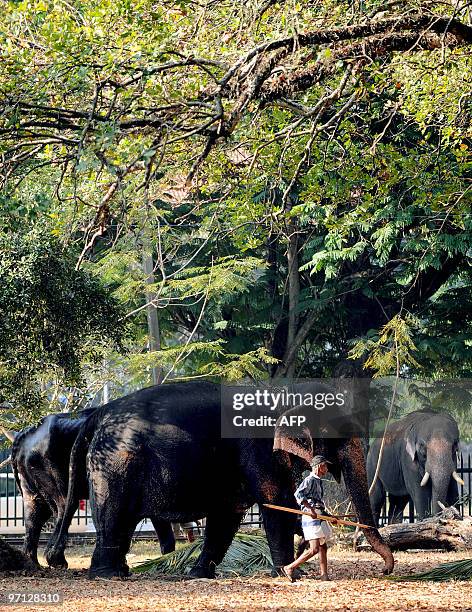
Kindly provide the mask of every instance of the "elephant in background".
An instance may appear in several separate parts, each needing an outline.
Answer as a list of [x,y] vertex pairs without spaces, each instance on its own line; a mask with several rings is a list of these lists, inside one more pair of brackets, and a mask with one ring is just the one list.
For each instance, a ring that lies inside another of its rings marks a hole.
[[[256,502],[260,505],[275,570],[293,561],[294,514],[264,508],[264,502],[296,508],[294,491],[315,450],[324,454],[332,463],[329,470],[339,479],[342,473],[361,522],[373,526],[364,532],[374,550],[384,559],[386,574],[392,571],[394,563],[392,554],[374,526],[368,495],[363,446],[357,438],[318,440],[313,438],[314,433],[306,430],[299,439],[279,425],[272,438],[223,438],[221,432],[221,386],[200,381],[168,384],[144,389],[99,408],[82,426],[71,454],[71,476],[63,527],[68,525],[76,500],[74,472],[86,460],[97,539],[90,570],[90,577],[126,576],[129,570],[125,559],[135,525],[144,516],[155,516],[162,520],[186,522],[206,517],[205,537],[202,552],[191,572],[193,578],[214,577],[216,567],[222,560],[247,509]],[[50,548],[50,557],[61,555],[66,542],[65,527]]]
[[[434,514],[441,510],[438,502],[448,506],[455,504],[458,500],[458,490],[457,483],[463,483],[456,471],[456,459],[459,447],[459,433],[457,423],[450,415],[426,410],[421,410],[410,413],[400,420],[389,425],[386,432],[382,459],[377,478],[370,496],[373,513],[376,525],[388,491],[390,500],[389,523],[400,522],[406,504],[412,498],[417,514],[420,520],[429,515],[430,511]],[[369,487],[373,481],[377,466],[381,443],[381,439],[376,439],[368,450],[367,469]]]

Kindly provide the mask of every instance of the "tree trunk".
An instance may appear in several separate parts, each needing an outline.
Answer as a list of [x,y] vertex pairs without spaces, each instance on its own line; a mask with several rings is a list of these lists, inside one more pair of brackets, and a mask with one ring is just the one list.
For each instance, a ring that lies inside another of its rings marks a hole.
[[[145,297],[147,304],[147,314],[149,341],[149,351],[157,351],[161,349],[159,323],[157,309],[152,303],[153,299],[156,297],[154,292],[147,290],[145,293]],[[146,286],[155,283],[154,270],[154,262],[152,256],[147,253],[143,253],[143,269],[146,276]],[[162,377],[162,369],[159,367],[153,367],[152,372],[153,384],[160,384]]]
[[387,544],[394,550],[421,549],[472,550],[472,517],[461,518],[454,515],[452,511],[448,509],[439,515],[414,523],[407,523],[391,525],[381,528],[379,532]]
[[0,537],[0,571],[34,570],[36,568],[28,558],[19,550],[6,543],[5,540]]
[[287,353],[293,344],[298,329],[299,313],[300,279],[299,280],[298,238],[295,224],[290,225],[291,234],[287,253],[288,273],[288,294],[289,300],[288,323],[288,327],[286,349],[284,357],[284,361],[287,369],[286,375],[292,379],[295,369],[295,359],[290,363],[286,363]]

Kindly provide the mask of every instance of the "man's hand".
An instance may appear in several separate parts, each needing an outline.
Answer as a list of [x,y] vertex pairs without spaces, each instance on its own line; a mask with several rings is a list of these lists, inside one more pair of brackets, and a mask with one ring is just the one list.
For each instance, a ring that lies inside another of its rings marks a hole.
[[330,521],[333,525],[337,525],[338,523],[338,519],[334,518],[331,518]]
[[307,502],[303,504],[303,506],[305,511],[309,512],[312,518],[316,519],[318,515],[317,514],[313,506]]

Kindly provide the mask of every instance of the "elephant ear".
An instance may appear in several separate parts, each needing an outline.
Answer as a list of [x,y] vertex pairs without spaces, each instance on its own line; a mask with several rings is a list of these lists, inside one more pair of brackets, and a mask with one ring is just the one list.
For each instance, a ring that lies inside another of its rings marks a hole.
[[406,436],[406,451],[407,453],[410,457],[413,462],[415,461],[417,452],[416,449],[416,441],[417,443],[416,437],[411,429]]
[[309,465],[313,458],[313,444],[311,432],[306,426],[298,429],[294,432],[294,427],[283,423],[282,420],[284,416],[294,412],[298,409],[292,409],[283,415],[278,419],[275,430],[273,450],[281,450],[304,459]]

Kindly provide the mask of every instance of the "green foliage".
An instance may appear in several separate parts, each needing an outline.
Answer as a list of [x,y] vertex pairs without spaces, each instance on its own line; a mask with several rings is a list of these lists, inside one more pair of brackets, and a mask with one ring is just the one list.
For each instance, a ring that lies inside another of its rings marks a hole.
[[257,350],[242,354],[226,354],[217,362],[212,362],[204,366],[202,370],[212,376],[216,376],[221,380],[229,382],[233,382],[240,381],[248,377],[255,381],[267,378],[267,371],[262,370],[260,366],[267,365],[274,365],[279,361],[267,353],[267,349],[263,348]]
[[99,280],[86,271],[75,270],[76,252],[63,246],[58,240],[45,231],[34,230],[25,234],[10,233],[0,235],[0,310],[1,314],[0,337],[0,389],[2,400],[11,402],[22,418],[38,414],[47,391],[41,381],[61,380],[65,384],[79,385],[81,381],[82,362],[101,360],[103,348],[110,342],[117,348],[121,347],[125,326],[121,319],[122,312],[116,301],[110,298]]
[[400,369],[409,366],[415,368],[420,367],[413,355],[417,350],[412,340],[411,329],[416,324],[411,316],[403,317],[397,315],[382,327],[377,338],[370,338],[357,342],[348,355],[354,359],[363,358],[365,368],[374,370],[374,377],[386,376],[393,372],[400,373]]
[[[7,58],[0,66],[0,87],[4,102],[0,116],[1,220],[6,242],[47,218],[51,231],[69,255],[43,264],[56,301],[46,332],[28,309],[34,323],[23,328],[13,319],[4,332],[10,340],[19,328],[19,345],[29,347],[8,358],[8,372],[22,372],[36,389],[36,377],[25,373],[42,371],[49,385],[63,366],[71,383],[79,384],[81,369],[94,391],[111,375],[120,391],[149,384],[153,367],[174,377],[263,378],[274,374],[304,323],[316,314],[294,356],[293,374],[314,377],[329,375],[346,356],[361,357],[379,376],[396,373],[398,363],[403,376],[464,377],[472,375],[471,252],[471,63],[469,46],[448,47],[449,33],[433,51],[416,44],[406,52],[372,56],[368,62],[338,59],[338,44],[292,45],[263,84],[267,93],[286,83],[283,95],[250,100],[238,109],[264,54],[247,64],[217,102],[213,94],[226,70],[259,44],[306,32],[426,11],[416,0],[400,3],[363,2],[273,3],[260,15],[261,2],[216,3],[86,0],[74,3],[49,0],[20,1],[5,2],[0,40]],[[92,310],[87,296],[70,300],[70,283],[83,283],[87,277],[107,286]],[[127,357],[119,359],[112,346],[124,333],[110,305],[121,302],[130,328]],[[146,352],[151,343],[147,319],[148,305],[157,307],[160,349]],[[297,289],[290,293],[289,253],[296,235]],[[29,289],[9,280],[11,303],[16,309]],[[298,90],[289,77],[317,75],[323,74]],[[428,2],[427,12],[440,15],[449,9],[442,2]],[[151,279],[143,270],[143,254],[152,256],[155,268]],[[107,373],[88,363],[92,355],[112,364]],[[195,169],[211,134],[216,140],[201,164]],[[455,17],[465,21],[466,7],[457,7]],[[81,252],[83,273],[73,272]],[[20,275],[35,277],[25,262]],[[234,112],[233,130],[223,133]]]

